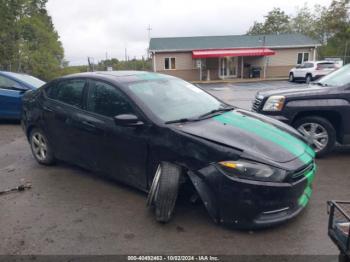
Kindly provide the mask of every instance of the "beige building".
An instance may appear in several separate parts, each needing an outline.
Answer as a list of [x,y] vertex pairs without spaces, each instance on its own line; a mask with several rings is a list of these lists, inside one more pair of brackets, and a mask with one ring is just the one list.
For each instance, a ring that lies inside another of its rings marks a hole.
[[169,38],[151,38],[149,50],[152,56],[153,71],[167,74],[179,77],[189,81],[226,79],[243,78],[251,78],[255,77],[262,78],[288,77],[289,70],[296,65],[311,60],[317,60],[317,49],[320,45],[318,42],[306,36],[299,34],[281,34],[279,35],[258,35],[254,36],[246,35],[222,36],[181,37]]

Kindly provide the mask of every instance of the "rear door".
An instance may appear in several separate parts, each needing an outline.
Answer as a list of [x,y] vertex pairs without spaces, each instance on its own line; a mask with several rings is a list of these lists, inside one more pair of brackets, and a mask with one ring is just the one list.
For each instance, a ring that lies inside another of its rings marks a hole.
[[76,79],[65,79],[55,83],[47,88],[46,93],[48,99],[44,100],[43,105],[45,129],[49,137],[50,142],[54,148],[55,155],[60,159],[80,165],[85,166],[88,151],[84,150],[85,144],[85,140],[81,137],[78,129],[77,128],[77,120],[82,112],[84,92],[87,84],[87,80],[82,78],[78,78]]
[[23,94],[27,88],[23,86],[17,82],[9,78],[2,75],[0,75],[0,117],[3,118],[8,118],[19,119],[21,114],[21,98]]
[[295,71],[294,72],[294,76],[295,78],[299,78],[303,77],[303,73],[305,68],[304,65],[304,64],[301,65],[296,67]]
[[300,71],[300,76],[298,77],[305,78],[306,78],[306,75],[310,73],[312,74],[313,73],[314,63],[310,62],[305,62],[302,67]]

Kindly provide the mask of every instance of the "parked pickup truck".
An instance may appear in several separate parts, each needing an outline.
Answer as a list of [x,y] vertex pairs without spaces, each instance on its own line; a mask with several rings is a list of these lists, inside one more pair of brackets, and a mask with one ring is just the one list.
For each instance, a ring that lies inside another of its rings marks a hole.
[[316,152],[319,157],[323,156],[331,151],[336,143],[345,144],[350,144],[350,64],[337,70],[304,88],[283,89],[260,92],[258,92],[252,107],[253,111],[269,116],[291,125],[305,136]]

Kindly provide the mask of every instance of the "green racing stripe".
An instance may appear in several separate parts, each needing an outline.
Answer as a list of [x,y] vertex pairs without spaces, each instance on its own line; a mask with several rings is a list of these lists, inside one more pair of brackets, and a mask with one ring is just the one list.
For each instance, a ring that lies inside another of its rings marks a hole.
[[302,141],[286,132],[272,125],[259,120],[252,117],[249,117],[233,111],[231,111],[214,117],[214,120],[221,122],[221,123],[231,125],[244,130],[255,134],[260,137],[264,139],[272,142],[282,147],[298,158],[304,163],[307,164],[313,160],[314,154],[313,150],[307,145]]
[[[274,126],[257,119],[243,115],[237,112],[231,111],[218,116],[214,117],[215,120],[220,122],[224,124],[231,125],[244,130],[255,134],[260,137],[264,139],[272,142],[280,146],[299,158],[302,163],[307,164],[311,162],[315,156],[315,153],[312,148],[299,139],[288,133],[283,131],[278,128]],[[303,194],[299,197],[298,202],[299,205],[305,207],[308,203],[312,193],[312,185],[317,167],[315,164],[314,168],[305,174],[304,175],[307,180],[307,184]]]
[[307,179],[307,185],[303,193],[299,199],[298,200],[298,204],[301,206],[305,207],[308,203],[312,193],[312,183],[314,179],[317,168],[316,164],[313,169],[307,173],[306,172],[305,176]]

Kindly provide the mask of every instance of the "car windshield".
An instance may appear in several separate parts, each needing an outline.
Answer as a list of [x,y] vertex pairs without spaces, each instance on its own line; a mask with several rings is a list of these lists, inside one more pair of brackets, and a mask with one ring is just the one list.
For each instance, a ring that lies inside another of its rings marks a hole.
[[38,88],[45,84],[45,82],[39,79],[29,75],[25,74],[11,73],[7,73],[8,75],[17,79],[32,86],[36,88]]
[[226,107],[226,104],[224,104],[199,88],[189,83],[179,79],[173,78],[163,78],[161,79],[149,80],[131,83],[128,86],[131,91],[159,118],[165,122],[169,122],[184,119],[196,118],[208,114],[213,111],[219,110]]
[[338,87],[350,84],[350,64],[343,67],[328,75],[327,75],[317,82],[316,83],[323,86],[331,86]]

